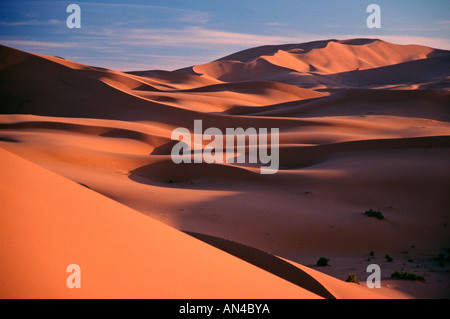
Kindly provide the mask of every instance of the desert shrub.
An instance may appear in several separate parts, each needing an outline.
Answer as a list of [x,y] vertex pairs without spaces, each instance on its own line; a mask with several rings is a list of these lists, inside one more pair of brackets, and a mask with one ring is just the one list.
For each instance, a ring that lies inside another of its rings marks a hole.
[[348,277],[346,281],[346,282],[350,282],[360,284],[360,283],[356,278],[356,274],[354,273],[350,273],[348,276]]
[[425,281],[425,279],[424,277],[413,273],[407,272],[400,272],[396,271],[390,275],[392,276],[390,277],[395,278],[408,280],[419,281]]
[[382,213],[378,211],[373,210],[370,208],[369,210],[365,211],[365,214],[370,217],[374,217],[381,220],[385,218],[384,217]]
[[386,261],[389,262],[393,262],[393,257],[389,256],[391,255],[386,254],[385,257]]
[[327,266],[328,264],[329,259],[325,257],[320,257],[317,262],[317,266]]

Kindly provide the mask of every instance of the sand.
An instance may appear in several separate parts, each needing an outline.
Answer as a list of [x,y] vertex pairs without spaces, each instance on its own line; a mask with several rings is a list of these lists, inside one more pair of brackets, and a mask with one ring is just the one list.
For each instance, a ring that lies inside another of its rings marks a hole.
[[[0,46],[0,105],[1,216],[3,225],[0,273],[3,298],[395,298],[450,298],[449,262],[436,257],[449,254],[450,165],[449,52],[418,45],[398,45],[375,39],[353,39],[258,47],[239,52],[212,62],[174,71],[151,71],[121,72],[84,65],[63,59],[19,51],[5,46]],[[261,175],[253,164],[174,164],[170,158],[172,130],[180,126],[192,130],[195,119],[202,119],[204,128],[280,128],[280,170],[274,175]],[[68,289],[66,266],[77,262],[82,270],[82,289]],[[366,288],[366,267],[371,263],[381,265],[381,289]],[[390,279],[393,271],[409,271],[425,277],[425,282]],[[383,221],[363,214],[370,208],[383,212]],[[361,285],[345,282],[349,273],[356,273]],[[331,259],[327,267],[315,266],[321,256]],[[394,258],[392,262],[385,261],[386,253]]]

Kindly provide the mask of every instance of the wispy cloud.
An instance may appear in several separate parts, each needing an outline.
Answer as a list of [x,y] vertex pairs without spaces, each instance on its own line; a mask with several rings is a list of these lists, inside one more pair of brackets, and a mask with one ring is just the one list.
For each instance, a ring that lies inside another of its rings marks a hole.
[[334,30],[335,29],[365,29],[367,28],[366,25],[358,24],[354,24],[336,23],[325,23],[321,25],[321,26],[325,28]]
[[31,47],[48,48],[67,48],[82,47],[87,44],[78,43],[70,42],[52,42],[46,41],[24,40],[18,40],[4,39],[0,39],[0,43],[4,45],[13,47],[18,48],[27,48]]
[[0,21],[0,25],[3,26],[30,26],[37,26],[52,25],[56,25],[62,23],[60,20],[52,19],[42,21],[34,19],[33,20],[21,21],[16,21],[12,22],[6,21]]
[[199,24],[206,23],[210,21],[210,14],[206,12],[185,12],[185,14],[184,14],[177,19],[180,22],[194,23]]
[[422,26],[405,26],[403,27],[384,27],[383,30],[390,31],[405,31],[409,32],[416,31],[431,31],[436,29],[434,28]]
[[[227,49],[230,50],[249,48],[255,46],[284,44],[289,43],[297,43],[320,40],[332,39],[373,38],[373,35],[363,34],[335,34],[323,35],[308,33],[290,32],[285,35],[265,35],[246,33],[232,32],[201,27],[195,27],[187,27],[179,29],[130,29],[110,30],[102,34],[108,34],[109,44],[122,45],[135,45],[145,47],[167,46],[179,48],[196,48],[210,51]],[[445,38],[418,36],[399,35],[380,35],[375,37],[381,38],[387,41],[399,44],[416,44],[429,46],[442,49],[450,49],[450,40]]]
[[234,47],[239,46],[245,47],[272,44],[279,44],[300,40],[292,36],[283,36],[261,35],[246,33],[240,33],[217,30],[200,27],[186,27],[181,29],[117,29],[103,30],[102,34],[108,36],[115,44],[120,45],[163,46],[186,47],[199,47],[210,48],[214,46],[227,46]]
[[[101,53],[102,55],[107,54],[112,54],[127,53],[123,50],[117,50],[117,48],[112,47],[100,44],[94,44],[90,42],[76,42],[72,41],[62,42],[42,41],[36,40],[20,40],[5,38],[0,38],[0,44],[22,50],[29,52],[45,54],[52,55],[63,55],[76,49],[78,51],[85,51]],[[59,53],[57,52],[65,52],[63,53]]]
[[291,22],[266,22],[268,23],[264,23],[264,25],[269,26],[284,26],[288,24],[291,24]]
[[180,10],[181,9],[164,6],[162,6],[143,4],[138,4],[120,3],[116,3],[96,2],[83,2],[82,5],[85,6],[99,6],[103,7],[120,8],[127,8],[125,9],[133,8],[144,9],[142,8],[155,9],[176,10]]
[[163,6],[144,4],[111,3],[87,2],[82,4],[94,7],[110,8],[116,10],[150,10],[161,13],[161,15],[165,15],[168,20],[172,19],[179,22],[194,23],[205,23],[210,21],[210,13],[186,8],[178,8],[167,6]]
[[100,63],[97,57],[83,56],[70,56],[70,60],[83,64],[95,66],[117,70],[126,71],[160,70],[172,70],[179,69],[194,65],[208,62],[213,60],[213,57],[209,56],[193,56],[171,55],[143,54],[125,53],[122,55],[117,55],[104,57]]

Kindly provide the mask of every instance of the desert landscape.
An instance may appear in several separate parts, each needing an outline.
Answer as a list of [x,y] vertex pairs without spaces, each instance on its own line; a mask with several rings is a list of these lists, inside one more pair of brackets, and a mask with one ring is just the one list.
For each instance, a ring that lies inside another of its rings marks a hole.
[[[402,45],[366,38],[261,46],[241,51],[208,63],[170,71],[156,70],[124,72],[81,64],[64,59],[0,46],[0,216],[1,222],[0,277],[2,298],[247,298],[301,299],[450,298],[450,161],[450,51],[418,45]],[[177,141],[171,139],[172,130],[181,127],[193,130],[194,120],[202,120],[204,128],[279,128],[279,172],[260,175],[258,163],[173,163],[170,152]],[[81,267],[81,289],[68,289],[66,266],[73,263]],[[381,271],[381,288],[368,288],[366,282],[369,264],[379,264]],[[390,277],[395,271],[415,274],[421,280],[408,280]],[[352,273],[360,283],[345,282]],[[325,266],[316,265],[321,256]]]

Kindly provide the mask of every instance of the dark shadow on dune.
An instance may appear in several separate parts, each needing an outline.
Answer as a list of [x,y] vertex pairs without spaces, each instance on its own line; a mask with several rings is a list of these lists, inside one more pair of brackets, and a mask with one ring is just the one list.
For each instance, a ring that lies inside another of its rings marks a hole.
[[172,140],[167,143],[166,143],[154,148],[150,155],[170,155],[173,147],[178,143],[178,141]]
[[444,80],[450,73],[450,54],[436,53],[434,55],[430,53],[427,59],[414,60],[391,65],[363,70],[350,71],[326,75],[322,75],[323,78],[335,79],[333,83],[340,80],[342,87],[367,87],[383,85],[406,84],[411,84],[425,82],[434,79]]
[[450,55],[450,51],[449,50],[435,49],[434,50],[427,54],[427,58],[430,58],[444,56],[448,56]]
[[105,128],[94,126],[89,125],[68,123],[44,121],[22,121],[24,122],[8,123],[0,124],[0,129],[47,129],[64,131],[71,132],[83,132],[87,134],[93,134],[98,135],[105,131]]
[[77,182],[78,184],[88,189],[92,190],[92,188],[85,184],[80,182]]
[[43,121],[23,121],[25,122],[10,123],[0,124],[0,129],[38,129],[36,130],[42,129],[68,132],[82,134],[93,135],[97,135],[103,137],[110,137],[125,138],[139,140],[144,140],[145,134],[140,132],[131,130],[100,126],[95,125],[81,124],[59,122]]
[[6,142],[15,143],[19,143],[20,141],[15,139],[4,137],[0,137],[0,142]]
[[[38,130],[42,129],[49,130],[54,130],[56,134],[60,133],[57,131],[63,131],[67,133],[81,134],[88,135],[111,138],[118,138],[134,140],[143,142],[153,146],[158,144],[158,148],[163,147],[166,145],[167,138],[162,137],[148,133],[143,133],[139,131],[126,129],[84,124],[69,123],[45,121],[25,121],[27,122],[7,123],[0,123],[0,130],[5,129],[15,129],[19,130],[26,129],[34,129]],[[166,153],[170,155],[170,150]]]
[[[331,95],[316,99],[307,100],[298,104],[288,104],[288,106],[280,107],[273,109],[254,109],[254,113],[245,114],[258,117],[297,118],[307,119],[310,118],[328,116],[353,116],[370,115],[369,110],[374,115],[378,115],[399,116],[411,118],[422,118],[443,121],[447,121],[450,119],[447,107],[450,101],[450,95],[448,91],[443,90],[439,91],[425,90],[395,90],[352,88],[350,89],[341,89]],[[361,105],[367,105],[363,114]],[[430,105],[426,107],[422,105],[430,103]]]
[[284,90],[289,89],[298,90],[297,87],[287,84],[281,82],[277,82],[265,80],[261,80],[257,81],[233,82],[207,85],[200,87],[190,89],[178,90],[171,91],[173,92],[193,93],[198,92],[233,92],[247,94],[263,94],[266,89],[271,89]]
[[319,282],[307,273],[287,262],[273,255],[246,245],[241,244],[221,238],[203,234],[186,231],[183,231],[187,234],[215,247],[228,253],[249,263],[264,270],[320,296],[329,299],[335,299],[335,297]]
[[[283,174],[264,175],[259,172],[259,165],[256,171],[244,166],[236,166],[227,164],[189,163],[176,164],[164,153],[170,149],[170,144],[162,146],[151,156],[155,155],[155,162],[138,168],[132,171],[129,178],[135,182],[143,184],[165,187],[202,190],[201,189],[227,190],[231,189],[236,190],[251,184],[256,186],[271,185],[275,183],[282,183],[287,176]],[[279,172],[284,171],[301,169],[314,166],[342,153],[395,150],[439,148],[447,148],[450,144],[450,136],[426,136],[420,137],[374,139],[350,141],[318,145],[307,146],[281,145],[279,151]]]
[[106,137],[119,138],[123,138],[141,141],[142,140],[144,140],[144,134],[140,132],[124,129],[110,129],[110,130],[106,132],[99,135],[99,136]]
[[370,44],[374,42],[381,41],[380,39],[372,38],[374,39],[368,38],[354,38],[356,39],[341,40],[336,42],[342,43],[340,44],[357,45],[365,45]]
[[295,107],[309,103],[320,99],[325,97],[319,97],[315,98],[311,98],[280,103],[254,107],[256,106],[243,106],[237,105],[221,113],[232,115],[237,115],[246,116],[244,115],[253,116],[258,116],[260,112],[271,111],[276,112],[285,110],[289,111],[290,108]]
[[297,169],[315,165],[338,153],[351,152],[362,152],[376,150],[397,150],[416,149],[439,148],[447,148],[450,144],[450,136],[427,136],[425,137],[399,138],[393,139],[379,139],[352,141],[312,146],[304,147],[286,147],[280,151],[280,170],[285,169]]
[[132,171],[128,178],[135,182],[162,187],[180,188],[189,189],[210,189],[223,190],[239,188],[241,183],[255,183],[259,184],[269,181],[266,175],[262,175],[244,168],[222,164],[194,163],[184,163],[176,164],[170,159],[156,162],[136,169]]

